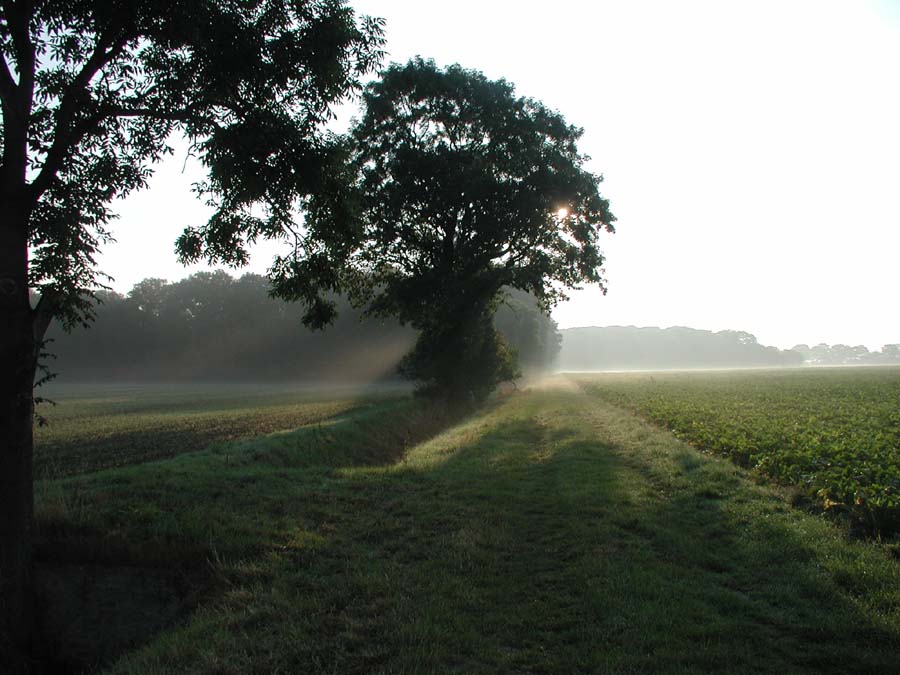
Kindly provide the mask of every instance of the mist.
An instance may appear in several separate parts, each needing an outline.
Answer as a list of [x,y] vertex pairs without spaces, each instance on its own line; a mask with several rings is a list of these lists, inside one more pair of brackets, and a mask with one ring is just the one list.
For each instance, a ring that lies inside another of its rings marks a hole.
[[716,332],[683,327],[661,327],[609,326],[569,328],[560,331],[561,349],[556,370],[562,372],[628,371],[766,368],[787,368],[805,366],[872,366],[900,364],[900,344],[886,344],[879,350],[871,351],[861,344],[856,346],[819,344],[812,347],[801,343],[788,350],[760,344],[755,336],[745,331],[727,330]]
[[562,346],[558,366],[560,371],[611,371],[773,367],[793,367],[802,365],[805,359],[801,353],[760,345],[754,336],[742,331],[722,331],[717,333],[681,327],[663,329],[654,327],[614,326],[563,329],[562,334]]
[[[102,293],[90,330],[77,329],[66,336],[58,323],[49,332],[47,367],[59,376],[50,387],[55,392],[77,391],[79,383],[98,383],[152,391],[154,383],[218,383],[227,394],[231,385],[244,388],[269,387],[273,392],[285,387],[320,391],[351,388],[402,387],[397,365],[415,343],[416,332],[394,321],[367,317],[343,298],[334,298],[339,312],[334,324],[320,331],[312,331],[301,323],[302,307],[269,297],[269,282],[261,275],[249,274],[236,278],[223,271],[201,272],[174,283],[152,278],[137,283],[127,295],[110,292]],[[494,324],[516,350],[521,368],[528,373],[551,370],[560,346],[556,323],[539,311],[534,299],[522,292],[510,290],[496,312]]]

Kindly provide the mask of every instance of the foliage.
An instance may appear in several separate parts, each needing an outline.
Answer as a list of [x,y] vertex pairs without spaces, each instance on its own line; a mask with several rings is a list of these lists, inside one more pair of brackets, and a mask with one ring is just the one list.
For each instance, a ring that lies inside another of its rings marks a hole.
[[505,339],[494,326],[492,313],[487,308],[480,314],[471,313],[449,318],[445,323],[425,325],[413,348],[404,358],[400,365],[400,374],[419,383],[419,393],[434,397],[443,396],[453,400],[469,400],[473,402],[483,399],[500,383],[510,381],[520,376],[513,352]]
[[208,224],[188,231],[179,244],[185,258],[195,258],[202,253],[235,265],[246,261],[246,244],[262,237],[290,237],[297,202],[312,191],[322,189],[339,155],[322,125],[331,117],[330,106],[358,86],[358,78],[378,64],[382,40],[381,21],[367,18],[357,20],[352,10],[339,0],[195,1],[149,0],[126,2],[112,0],[104,2],[5,3],[0,22],[0,47],[6,67],[2,74],[4,170],[7,179],[19,154],[27,161],[28,197],[34,204],[28,226],[28,243],[32,250],[29,285],[60,292],[57,313],[73,323],[90,311],[82,293],[95,287],[94,257],[100,243],[109,239],[110,202],[146,184],[150,165],[171,150],[167,143],[172,133],[184,133],[210,173],[196,191],[216,208]]
[[[500,379],[511,375],[502,344],[485,321],[494,310],[504,286],[531,293],[545,310],[565,296],[565,290],[585,282],[603,285],[602,256],[597,246],[600,231],[613,231],[608,202],[597,192],[601,179],[583,168],[587,158],[576,149],[582,132],[535,100],[515,97],[512,85],[454,65],[441,71],[433,62],[417,59],[405,65],[392,65],[364,92],[365,111],[349,139],[357,189],[350,198],[358,218],[341,245],[322,251],[344,267],[342,281],[354,301],[376,316],[392,316],[420,331],[422,343],[407,362],[407,373],[429,387],[481,396]],[[328,195],[311,199],[307,223],[312,231],[333,230],[337,218]],[[293,276],[276,285],[276,292],[287,298],[304,298]],[[455,373],[427,360],[439,352],[456,359]],[[480,372],[483,381],[472,389]],[[466,383],[454,376],[466,373]]]
[[[46,330],[55,316],[68,328],[92,318],[93,296],[102,280],[94,266],[98,247],[110,238],[111,202],[146,185],[152,164],[171,151],[168,142],[173,133],[185,136],[209,173],[196,190],[214,209],[207,225],[187,231],[178,244],[185,260],[204,255],[236,265],[246,261],[246,245],[260,238],[293,237],[296,210],[311,192],[338,192],[344,156],[339,146],[324,129],[333,105],[357,89],[361,78],[381,61],[382,22],[356,16],[342,0],[3,0],[0,4],[0,146],[0,433],[4,443],[0,464],[0,643],[9,635],[18,652],[31,643],[31,543],[34,386]],[[33,308],[29,290],[38,288],[41,298]]]
[[[54,345],[58,357],[54,368],[69,380],[272,380],[364,382],[393,376],[397,362],[413,342],[411,332],[396,325],[371,320],[363,322],[344,300],[339,302],[344,311],[331,331],[326,334],[309,332],[302,324],[295,306],[268,297],[269,285],[263,276],[248,274],[236,279],[223,271],[198,273],[175,283],[149,278],[137,284],[126,297],[104,293],[91,331],[76,331]],[[49,335],[58,334],[59,328],[54,326]]]
[[[54,368],[68,381],[183,381],[187,380],[302,381],[326,384],[367,382],[395,377],[397,364],[414,342],[414,332],[392,320],[365,318],[343,298],[334,299],[340,313],[334,325],[324,334],[304,329],[294,306],[268,296],[269,284],[264,277],[248,273],[237,279],[223,271],[198,273],[175,283],[149,278],[135,285],[126,297],[102,290],[96,318],[90,331],[75,331],[51,344],[55,354]],[[533,298],[521,292],[513,292],[498,309],[493,320],[519,356],[525,368],[548,370],[555,356],[558,338],[555,323],[538,309]],[[60,338],[61,326],[50,326],[49,339]]]
[[900,369],[876,369],[829,371],[787,371],[779,373],[636,375],[586,377],[579,379],[589,390],[607,400],[639,412],[704,450],[727,456],[742,465],[754,468],[782,482],[799,486],[825,510],[850,514],[857,524],[874,534],[888,535],[900,530]]

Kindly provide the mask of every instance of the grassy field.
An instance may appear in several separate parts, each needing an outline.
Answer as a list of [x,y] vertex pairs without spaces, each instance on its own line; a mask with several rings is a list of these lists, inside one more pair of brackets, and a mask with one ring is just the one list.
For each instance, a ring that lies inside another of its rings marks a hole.
[[365,388],[337,387],[329,391],[268,384],[145,385],[75,384],[52,388],[44,394],[56,404],[42,404],[38,410],[48,423],[35,429],[35,474],[39,479],[52,478],[144,462],[202,449],[212,443],[262,435],[325,420],[361,405],[398,393],[397,387]]
[[[551,385],[515,394],[463,419],[409,400],[383,400],[292,431],[214,445],[163,460],[43,482],[37,506],[38,556],[41,565],[178,570],[183,586],[170,624],[118,659],[111,644],[100,669],[113,673],[430,672],[599,672],[894,673],[900,661],[900,566],[884,547],[850,539],[835,523],[792,507],[781,489],[766,486],[730,461],[704,453],[561,377]],[[105,625],[122,623],[113,614]]]
[[634,411],[667,428],[700,449],[725,456],[785,484],[797,486],[803,496],[829,511],[849,515],[857,526],[870,534],[890,536],[900,531],[900,368],[840,368],[795,370],[577,376],[577,382],[592,395]]

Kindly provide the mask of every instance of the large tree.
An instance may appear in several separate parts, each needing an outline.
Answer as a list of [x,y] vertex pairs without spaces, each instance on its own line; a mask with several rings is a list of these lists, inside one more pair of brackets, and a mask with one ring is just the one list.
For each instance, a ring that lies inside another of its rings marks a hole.
[[[562,116],[534,100],[515,96],[513,86],[504,80],[491,81],[481,73],[455,66],[440,70],[432,61],[416,59],[405,65],[392,65],[364,92],[365,110],[350,139],[355,170],[354,210],[360,218],[350,245],[335,250],[347,270],[344,279],[356,299],[376,315],[393,316],[419,330],[418,342],[403,364],[404,372],[426,390],[455,398],[481,398],[499,382],[516,374],[509,352],[491,319],[504,287],[523,290],[536,297],[545,311],[582,282],[603,285],[602,256],[597,244],[601,231],[612,232],[614,218],[598,189],[602,178],[585,169],[587,158],[576,147],[583,131],[566,123]],[[306,221],[311,230],[333,230],[331,201],[313,198]]]
[[[0,189],[0,509],[0,634],[7,628],[18,642],[27,636],[32,502],[32,441],[33,385],[39,351],[47,325],[55,317],[72,326],[90,315],[92,290],[99,286],[94,261],[99,245],[109,239],[110,202],[146,185],[152,164],[170,151],[168,139],[181,132],[208,169],[208,178],[196,189],[215,209],[209,223],[188,233],[183,244],[188,251],[201,245],[236,264],[247,259],[246,245],[259,238],[290,235],[297,209],[311,192],[339,191],[340,150],[322,127],[331,115],[330,106],[359,86],[359,78],[380,62],[383,33],[380,20],[358,17],[340,0],[0,0],[0,99],[2,106]],[[33,308],[28,289],[38,289],[41,300]]]

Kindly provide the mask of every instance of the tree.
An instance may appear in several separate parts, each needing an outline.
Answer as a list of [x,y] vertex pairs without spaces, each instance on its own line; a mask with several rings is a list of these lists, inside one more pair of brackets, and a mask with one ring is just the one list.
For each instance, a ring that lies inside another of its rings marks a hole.
[[900,362],[900,344],[885,344],[882,348],[881,352],[886,360],[889,362]]
[[[192,379],[213,380],[277,380],[360,383],[395,375],[397,362],[414,343],[415,333],[391,320],[365,320],[346,298],[336,298],[339,315],[326,334],[308,331],[299,323],[294,305],[269,297],[268,279],[255,273],[233,278],[222,271],[199,272],[172,284],[155,278],[141,281],[126,296],[104,291],[90,331],[78,331],[64,337],[61,327],[53,323],[47,333],[54,354],[53,367],[64,379],[155,381]],[[561,346],[555,321],[540,311],[533,297],[521,291],[504,289],[506,296],[494,317],[494,324],[515,351],[523,369],[532,372],[549,370]]]
[[[490,81],[483,74],[454,65],[442,71],[431,61],[416,59],[405,65],[392,65],[364,92],[365,110],[350,139],[356,187],[353,197],[357,226],[344,240],[353,242],[322,253],[340,259],[345,271],[343,281],[357,301],[375,315],[392,316],[420,331],[417,343],[402,365],[403,372],[426,390],[457,398],[482,398],[499,382],[513,377],[517,371],[506,346],[491,319],[504,286],[534,295],[545,311],[583,281],[603,285],[602,256],[596,244],[601,230],[612,232],[614,218],[598,189],[602,178],[587,171],[576,144],[584,133],[535,100],[515,97],[513,86],[504,80]],[[310,231],[334,229],[328,197],[311,199],[307,221]],[[305,297],[287,284],[275,289],[288,297]]]
[[199,272],[172,284],[149,278],[135,285],[127,297],[106,294],[90,330],[63,336],[61,327],[53,323],[47,333],[53,339],[54,369],[65,379],[148,381],[220,380],[365,383],[394,374],[396,363],[413,343],[413,332],[393,322],[361,321],[360,312],[352,308],[344,297],[336,300],[341,314],[326,333],[311,332],[299,322],[295,305],[270,297],[268,279],[253,273],[234,278],[223,271]]
[[[236,265],[247,259],[247,245],[262,237],[289,236],[297,207],[311,192],[339,191],[341,148],[322,130],[332,104],[357,88],[360,77],[380,63],[383,34],[381,20],[357,17],[342,0],[1,0],[0,7],[0,101],[2,105],[2,164],[0,168],[0,389],[0,542],[0,632],[6,626],[20,643],[26,635],[32,510],[32,429],[34,376],[44,331],[54,316],[71,326],[89,319],[98,277],[93,261],[99,245],[109,239],[110,202],[146,185],[152,163],[171,151],[166,139],[180,131],[208,169],[208,178],[196,189],[215,209],[207,225],[187,232],[181,247],[187,255],[202,248]],[[40,301],[32,308],[28,288],[40,290]]]
[[514,289],[504,289],[505,296],[494,317],[494,325],[515,350],[520,365],[524,370],[532,372],[547,372],[554,364],[561,348],[561,335],[556,322],[541,310],[534,297],[522,291]]

